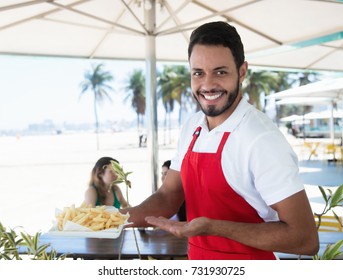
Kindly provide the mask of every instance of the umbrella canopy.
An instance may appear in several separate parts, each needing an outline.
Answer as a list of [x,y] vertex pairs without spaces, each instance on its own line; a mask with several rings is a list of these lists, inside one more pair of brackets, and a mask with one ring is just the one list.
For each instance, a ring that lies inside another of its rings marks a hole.
[[[267,98],[270,98],[276,100],[280,100],[280,104],[287,104],[294,103],[292,104],[300,103],[300,99],[305,105],[304,97],[309,99],[308,105],[311,100],[316,100],[325,103],[329,100],[331,100],[331,110],[325,112],[325,116],[323,113],[311,112],[305,117],[308,119],[316,119],[326,117],[330,118],[330,124],[331,138],[334,142],[334,117],[341,118],[343,117],[338,113],[342,110],[334,110],[334,105],[336,101],[338,103],[343,102],[343,78],[338,78],[336,79],[330,79],[312,83],[302,86],[296,88],[292,88],[284,91],[269,95]],[[342,139],[343,137],[343,123],[342,125]]]
[[304,118],[304,116],[294,114],[286,117],[281,118],[280,121],[285,122],[291,122],[299,120],[303,120]]
[[332,110],[334,111],[328,110],[317,112],[311,112],[307,114],[304,115],[304,118],[309,119],[330,119],[332,115],[334,119],[335,118],[343,118],[343,110],[340,109],[336,110]]
[[[332,70],[343,71],[343,1],[273,0],[235,0],[231,1],[217,0],[70,0],[35,0],[5,0],[0,2],[0,54],[49,55],[94,58],[146,59],[146,36],[156,37],[156,59],[167,61],[187,61],[186,49],[190,32],[196,27],[205,22],[218,20],[227,21],[233,24],[241,34],[248,60],[251,65],[305,69]],[[148,26],[149,17],[152,17],[152,25]]]
[[196,26],[209,21],[227,21],[233,24],[241,35],[249,65],[292,68],[343,71],[343,1],[269,0],[216,0],[54,0],[5,0],[0,2],[0,54],[38,55],[108,59],[146,59],[146,74],[147,117],[149,121],[148,140],[152,165],[152,188],[156,190],[158,174],[156,77],[156,60],[169,61],[187,61],[187,46],[190,33]]
[[343,98],[343,78],[339,78],[335,79],[330,79],[312,83],[302,86],[295,88],[293,88],[270,95],[266,98],[272,98],[276,100],[280,99],[284,99],[293,98],[302,98],[306,97],[321,98],[329,98],[333,100],[339,100]]
[[306,105],[325,104],[331,104],[332,102],[332,98],[320,97],[296,97],[292,98],[285,98],[278,101],[276,101],[276,105],[287,105],[291,104],[298,105]]

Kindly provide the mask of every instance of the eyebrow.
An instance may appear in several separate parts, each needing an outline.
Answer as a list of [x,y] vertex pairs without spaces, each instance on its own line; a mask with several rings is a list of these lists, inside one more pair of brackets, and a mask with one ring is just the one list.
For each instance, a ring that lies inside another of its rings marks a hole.
[[[224,70],[228,70],[231,69],[227,66],[217,66],[219,67],[215,67],[212,71],[216,71],[226,69]],[[203,69],[201,68],[192,68],[192,71],[203,71]]]
[[227,66],[221,66],[217,67],[213,69],[214,71],[221,70],[226,69],[224,70],[228,70],[231,69]]

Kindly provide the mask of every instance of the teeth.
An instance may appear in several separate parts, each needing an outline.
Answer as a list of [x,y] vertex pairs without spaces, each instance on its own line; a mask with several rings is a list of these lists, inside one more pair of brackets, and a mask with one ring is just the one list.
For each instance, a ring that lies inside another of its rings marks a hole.
[[203,95],[206,100],[214,100],[218,98],[223,94],[221,93],[214,95]]

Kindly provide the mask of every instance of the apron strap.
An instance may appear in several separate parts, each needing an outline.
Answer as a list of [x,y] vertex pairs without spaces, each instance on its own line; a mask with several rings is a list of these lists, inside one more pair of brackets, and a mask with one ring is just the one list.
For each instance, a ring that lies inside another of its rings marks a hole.
[[226,142],[230,134],[230,132],[224,132],[224,134],[223,135],[220,143],[217,150],[217,153],[221,155]]
[[195,142],[199,136],[202,128],[201,127],[200,125],[199,127],[197,127],[193,134],[193,138],[188,148],[188,151],[192,151],[193,149],[193,145],[194,147]]

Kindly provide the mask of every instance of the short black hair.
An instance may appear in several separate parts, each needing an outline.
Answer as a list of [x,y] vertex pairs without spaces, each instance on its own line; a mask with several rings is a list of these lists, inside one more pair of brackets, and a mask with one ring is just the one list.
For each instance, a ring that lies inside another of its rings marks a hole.
[[210,22],[202,25],[194,30],[191,35],[189,44],[188,49],[188,60],[190,58],[194,45],[199,44],[199,45],[218,46],[222,46],[226,47],[230,49],[234,58],[237,69],[243,64],[245,60],[244,51],[244,47],[241,40],[240,36],[237,31],[236,28],[226,22],[220,21],[215,22]]

